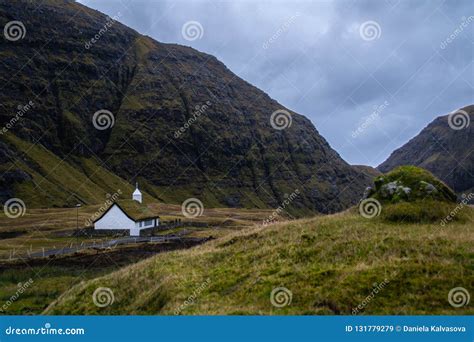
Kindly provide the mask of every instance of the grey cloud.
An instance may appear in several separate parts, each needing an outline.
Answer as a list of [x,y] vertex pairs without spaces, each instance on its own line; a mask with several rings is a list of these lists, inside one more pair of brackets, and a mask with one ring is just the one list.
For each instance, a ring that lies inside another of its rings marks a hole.
[[[310,118],[318,130],[341,155],[349,163],[376,165],[383,161],[391,152],[416,134],[437,116],[474,102],[473,60],[474,22],[470,23],[452,42],[441,48],[442,43],[468,18],[474,14],[474,7],[471,0],[451,1],[433,0],[420,1],[396,0],[347,1],[219,1],[211,0],[189,1],[145,1],[82,0],[84,4],[113,16],[120,10],[123,23],[160,41],[189,45],[197,49],[214,55],[226,64],[233,72],[266,92],[285,106]],[[205,31],[202,39],[190,42],[181,37],[182,24],[190,20],[200,21]],[[380,114],[378,120],[364,129],[364,133],[353,139],[352,134],[373,111],[374,106],[381,106],[387,100],[390,105]],[[380,27],[380,38],[373,40],[363,40],[359,33],[360,25],[368,21],[376,21]]]

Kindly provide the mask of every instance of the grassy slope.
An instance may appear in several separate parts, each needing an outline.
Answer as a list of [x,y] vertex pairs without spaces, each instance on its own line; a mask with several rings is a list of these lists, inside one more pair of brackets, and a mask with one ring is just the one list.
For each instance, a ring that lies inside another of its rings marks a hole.
[[[371,293],[374,283],[389,282],[361,312],[365,314],[474,314],[473,305],[455,309],[449,305],[447,298],[450,289],[461,286],[472,292],[474,288],[474,211],[465,207],[469,218],[468,222],[451,224],[443,228],[438,224],[387,224],[378,219],[368,220],[349,212],[335,215],[251,228],[219,239],[190,250],[162,254],[103,277],[79,284],[64,294],[46,310],[46,314],[172,314],[199,288],[196,303],[184,307],[182,314],[348,314]],[[277,286],[285,286],[293,292],[292,304],[280,309],[270,304],[270,292]],[[92,294],[97,287],[110,287],[114,293],[116,302],[105,308],[97,308],[92,301]]]
[[45,207],[57,207],[72,206],[78,203],[93,204],[102,203],[107,199],[106,193],[112,194],[120,190],[124,194],[130,194],[135,190],[133,186],[123,179],[110,172],[102,166],[93,158],[79,158],[75,161],[80,167],[72,165],[66,160],[62,160],[40,144],[35,145],[22,140],[11,134],[7,134],[8,140],[15,148],[23,153],[25,162],[17,161],[15,165],[3,165],[4,169],[20,169],[32,175],[32,181],[22,183],[16,187],[16,196],[24,200],[27,208]]
[[26,283],[29,279],[33,279],[33,283],[19,298],[6,308],[5,313],[10,314],[26,315],[31,314],[38,314],[44,309],[45,304],[57,298],[60,294],[79,282],[80,279],[84,280],[103,275],[113,270],[114,265],[112,262],[109,267],[99,268],[92,266],[80,268],[75,265],[71,267],[45,266],[27,267],[25,266],[22,270],[14,269],[3,271],[0,276],[0,297],[2,301],[2,305],[11,299],[21,285]]
[[[6,314],[39,314],[54,300],[60,295],[81,281],[105,275],[122,267],[124,263],[129,264],[137,261],[137,256],[132,256],[123,253],[122,246],[119,255],[112,255],[113,251],[103,251],[99,254],[92,250],[82,252],[93,254],[92,262],[83,261],[79,262],[79,256],[64,256],[72,259],[56,265],[50,257],[47,265],[40,265],[24,259],[28,250],[35,252],[41,251],[41,246],[46,249],[63,247],[72,244],[76,246],[83,242],[88,244],[101,238],[71,237],[62,234],[76,227],[75,208],[69,209],[28,209],[25,216],[13,220],[8,218],[0,211],[0,227],[8,227],[10,232],[26,232],[16,238],[0,239],[0,302],[6,303],[18,289],[18,284],[27,282],[31,278],[35,282],[6,310]],[[195,228],[189,227],[184,228],[194,237],[222,236],[263,221],[271,214],[272,210],[252,210],[221,208],[206,208],[202,216],[192,220],[210,223],[210,227]],[[163,220],[182,218],[184,222],[190,220],[182,217],[181,206],[157,203],[150,203],[150,210],[159,214]],[[79,212],[79,220],[81,225],[98,209],[99,205],[82,207]],[[10,261],[17,267],[12,267],[10,263],[5,260],[14,251],[13,257],[17,260]],[[160,231],[160,234],[169,234],[178,232],[182,229]],[[102,239],[111,239],[104,236]]]
[[[67,157],[63,160],[40,144],[34,145],[19,138],[12,134],[7,134],[5,137],[12,146],[23,155],[24,160],[17,159],[14,163],[0,164],[0,172],[15,170],[21,170],[32,176],[32,180],[15,184],[15,196],[23,200],[28,208],[72,207],[79,203],[91,205],[96,204],[101,204],[107,199],[106,195],[115,193],[120,189],[125,199],[129,198],[134,190],[134,186],[126,180],[112,173],[95,158],[74,158],[74,166]],[[154,186],[139,176],[138,180],[147,202],[161,201],[167,203],[180,203],[187,198],[196,197],[194,188],[187,185],[177,186]],[[208,206],[217,207],[222,206],[216,197],[215,192],[222,193],[226,191],[233,193],[240,191],[246,195],[241,204],[246,208],[259,208],[263,210],[268,206],[250,192],[234,188],[218,189],[206,186],[198,197]],[[294,215],[304,215],[308,211],[291,208]]]

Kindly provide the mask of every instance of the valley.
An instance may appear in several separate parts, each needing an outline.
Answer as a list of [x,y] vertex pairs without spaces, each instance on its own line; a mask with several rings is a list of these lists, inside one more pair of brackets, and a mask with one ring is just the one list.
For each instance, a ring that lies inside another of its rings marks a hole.
[[[436,118],[424,110],[428,125],[377,167],[348,164],[320,133],[331,119],[338,139],[347,131],[354,134],[339,146],[364,156],[357,163],[379,158],[404,132],[407,113],[387,113],[404,107],[415,114],[414,102],[405,106],[383,86],[383,94],[376,93],[379,76],[372,72],[366,85],[360,72],[344,75],[343,80],[332,79],[333,65],[324,65],[320,81],[301,95],[297,86],[277,91],[309,111],[308,117],[291,110],[239,76],[214,56],[184,45],[160,42],[76,1],[41,0],[41,6],[29,0],[0,1],[0,22],[29,29],[18,40],[5,38],[0,46],[0,183],[0,309],[4,315],[473,315],[468,289],[474,288],[474,145],[474,105],[468,105]],[[350,94],[346,102],[337,96],[337,107],[311,102],[312,88],[326,101],[343,88]],[[392,98],[368,116],[348,119],[356,112],[365,111],[388,94]],[[467,302],[453,306],[451,291],[461,288]],[[360,32],[356,42],[366,51],[376,43]],[[270,84],[284,74],[283,69],[261,77],[260,82]],[[316,68],[316,56],[303,55],[309,69]],[[309,113],[331,107],[331,113]],[[346,67],[361,64],[343,59]],[[401,81],[396,96],[410,79]],[[380,156],[365,156],[377,150]],[[333,90],[326,82],[336,82]]]
[[[474,314],[472,307],[453,308],[446,299],[450,289],[462,283],[466,288],[474,285],[473,257],[474,253],[474,208],[464,207],[464,220],[441,227],[439,223],[395,223],[385,221],[382,217],[369,219],[360,216],[355,208],[342,213],[263,226],[259,225],[235,232],[190,249],[161,254],[100,277],[79,284],[64,293],[43,313],[50,314],[143,314],[182,315],[273,315],[370,314],[374,315],[455,314]],[[113,291],[115,301],[107,307],[99,308],[91,300],[93,292],[100,287],[107,287]],[[271,304],[271,291],[277,288],[285,288],[288,300],[281,308]],[[383,287],[371,302],[357,309],[374,288]],[[201,288],[191,304],[180,307],[195,291]]]

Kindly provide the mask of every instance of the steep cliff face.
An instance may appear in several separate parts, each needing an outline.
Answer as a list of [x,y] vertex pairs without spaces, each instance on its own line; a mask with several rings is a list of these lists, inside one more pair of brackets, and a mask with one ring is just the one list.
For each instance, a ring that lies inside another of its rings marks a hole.
[[460,194],[474,192],[474,106],[472,105],[463,108],[450,116],[449,115],[441,116],[437,118],[425,128],[418,135],[403,146],[392,153],[392,155],[383,163],[377,168],[383,172],[387,172],[398,166],[405,165],[413,165],[425,168],[449,185],[453,190]]
[[[283,107],[263,92],[236,76],[214,57],[183,46],[159,43],[134,31],[98,12],[73,2],[51,1],[41,3],[0,1],[0,23],[2,27],[14,20],[21,21],[26,29],[25,38],[13,41],[2,38],[0,48],[0,78],[2,90],[0,94],[0,125],[11,127],[0,136],[2,169],[1,190],[2,200],[14,195],[22,196],[36,205],[69,205],[74,201],[93,202],[122,183],[138,180],[149,194],[160,200],[178,202],[190,197],[198,197],[207,205],[258,207],[276,207],[298,189],[299,194],[291,203],[291,212],[301,214],[313,211],[331,212],[345,208],[359,199],[370,177],[347,164],[328,144],[308,119]],[[279,109],[291,114],[291,126],[281,130],[275,129],[270,116]],[[74,169],[90,186],[86,192],[82,186],[71,186],[67,179],[68,168]],[[12,119],[18,116],[18,107],[32,101],[32,106],[12,124]],[[42,181],[42,192],[32,185]],[[45,159],[32,152],[39,148]],[[117,182],[108,184],[112,174]]]

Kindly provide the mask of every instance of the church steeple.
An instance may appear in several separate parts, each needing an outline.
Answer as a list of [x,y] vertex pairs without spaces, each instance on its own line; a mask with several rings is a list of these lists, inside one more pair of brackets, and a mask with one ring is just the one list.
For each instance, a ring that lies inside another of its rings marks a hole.
[[136,182],[136,188],[134,192],[133,191],[132,199],[140,203],[142,203],[142,194],[139,189],[138,186],[138,182]]

